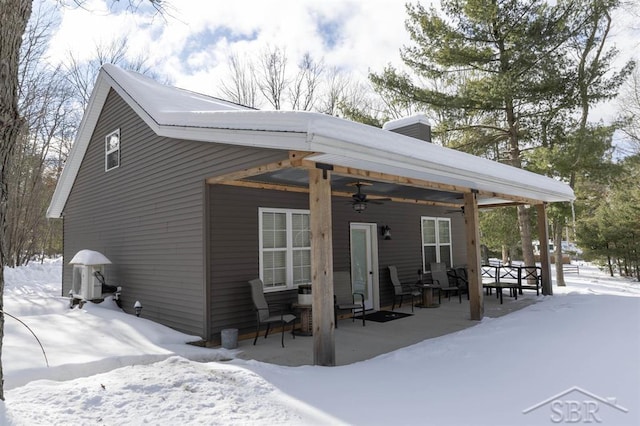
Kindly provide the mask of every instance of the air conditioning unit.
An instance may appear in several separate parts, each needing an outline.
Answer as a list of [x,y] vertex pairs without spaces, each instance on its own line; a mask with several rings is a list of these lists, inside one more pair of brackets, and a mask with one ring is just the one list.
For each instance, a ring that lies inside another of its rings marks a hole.
[[102,291],[102,284],[97,275],[104,276],[104,266],[112,262],[102,254],[98,252],[90,250],[80,250],[69,263],[73,265],[73,271],[71,295],[72,299],[89,300],[97,300],[103,298]]
[[73,269],[72,290],[74,298],[86,300],[94,300],[102,298],[102,285],[95,275],[95,271],[103,274],[103,265],[88,265],[76,264]]

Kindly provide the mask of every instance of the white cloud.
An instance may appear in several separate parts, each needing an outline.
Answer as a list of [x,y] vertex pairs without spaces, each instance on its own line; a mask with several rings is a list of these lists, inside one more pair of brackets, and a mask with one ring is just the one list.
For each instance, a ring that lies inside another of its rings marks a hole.
[[213,2],[209,0],[172,1],[170,15],[164,18],[109,11],[108,3],[103,0],[90,0],[84,8],[65,8],[61,10],[62,22],[53,42],[50,53],[53,58],[64,58],[70,49],[82,58],[91,58],[96,46],[124,34],[131,54],[136,55],[141,53],[157,66],[157,74],[169,76],[175,85],[196,91],[211,92],[215,83],[227,70],[226,59],[231,50],[254,57],[267,46],[286,47],[288,57],[293,65],[307,51],[317,59],[324,58],[326,65],[341,67],[365,78],[369,70],[380,70],[389,62],[399,62],[398,48],[409,41],[404,29],[405,11],[404,2],[393,0],[306,1],[296,0],[265,1],[259,0],[237,0],[225,2]]
[[[402,67],[399,52],[402,47],[411,43],[404,25],[407,18],[404,0],[239,0],[218,1],[204,0],[170,0],[169,14],[165,17],[110,10],[111,0],[88,0],[83,8],[61,8],[62,22],[54,38],[50,52],[51,56],[60,60],[71,50],[81,58],[91,58],[95,51],[95,46],[126,34],[129,49],[132,56],[144,55],[154,67],[157,75],[169,78],[173,85],[200,92],[217,95],[220,80],[227,74],[227,59],[231,51],[254,58],[268,46],[285,47],[291,66],[308,51],[315,59],[323,59],[327,66],[340,68],[352,73],[362,81],[367,81],[368,72],[380,72],[389,63]],[[633,30],[633,16],[621,10],[615,17],[612,41],[622,51],[618,63],[622,63],[633,56],[638,46],[638,29]],[[604,118],[611,109],[607,105],[594,108],[597,117]],[[425,6],[431,3],[437,6],[438,2],[423,0]],[[52,4],[58,0],[40,0]]]

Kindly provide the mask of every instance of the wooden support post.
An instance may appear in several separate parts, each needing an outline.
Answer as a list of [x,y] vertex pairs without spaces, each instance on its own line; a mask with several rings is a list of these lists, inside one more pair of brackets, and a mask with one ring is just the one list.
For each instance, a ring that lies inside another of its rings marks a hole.
[[313,168],[309,170],[310,221],[311,237],[311,267],[313,300],[312,305],[312,313],[314,348],[314,365],[335,366],[335,349],[333,303],[333,264],[332,241],[332,224],[330,171]]
[[464,193],[464,213],[467,242],[466,246],[467,252],[467,266],[470,306],[470,316],[472,320],[482,320],[484,313],[484,307],[480,260],[479,224],[478,207],[476,193]]
[[551,268],[548,239],[548,224],[546,212],[546,204],[536,204],[537,212],[537,219],[538,233],[540,244],[540,257],[542,281],[542,295],[552,295],[553,293],[552,287]]

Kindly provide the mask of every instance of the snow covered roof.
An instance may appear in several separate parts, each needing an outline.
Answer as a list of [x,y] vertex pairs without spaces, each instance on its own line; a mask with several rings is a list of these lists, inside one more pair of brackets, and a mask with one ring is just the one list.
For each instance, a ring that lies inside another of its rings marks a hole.
[[423,114],[414,114],[414,115],[407,117],[397,119],[388,121],[384,123],[382,129],[385,130],[392,130],[403,127],[411,125],[418,123],[421,123],[426,125],[430,125],[428,118]]
[[[287,150],[314,152],[307,160],[348,167],[427,181],[545,202],[568,201],[575,199],[572,189],[562,182],[523,170],[385,130],[319,113],[295,111],[262,111],[251,109],[204,95],[161,84],[143,75],[108,64],[101,69],[74,144],[48,210],[47,217],[60,217],[110,88],[116,91],[156,134],[162,136],[190,140]],[[499,197],[495,199],[484,199],[482,203],[511,202]]]

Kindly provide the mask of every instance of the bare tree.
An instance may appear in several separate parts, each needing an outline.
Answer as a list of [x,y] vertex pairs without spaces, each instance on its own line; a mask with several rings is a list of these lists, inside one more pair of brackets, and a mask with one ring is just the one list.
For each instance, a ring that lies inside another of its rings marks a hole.
[[66,151],[63,146],[68,145],[71,138],[69,130],[75,130],[80,118],[72,104],[72,91],[60,67],[54,68],[48,65],[44,57],[55,21],[55,11],[41,5],[33,14],[25,33],[21,50],[19,88],[19,110],[25,122],[14,151],[12,166],[7,175],[10,208],[7,213],[7,228],[5,236],[7,247],[6,261],[9,267],[27,263],[33,255],[44,251],[44,236],[52,236],[52,227],[60,227],[45,220],[46,206],[53,192],[55,181],[50,178],[58,172],[59,167],[56,163],[62,154],[66,156]]
[[246,60],[241,59],[237,53],[232,53],[228,58],[228,62],[229,74],[228,81],[223,80],[221,83],[220,94],[228,100],[236,103],[254,108],[259,108],[260,104],[258,100],[258,96],[259,90],[256,79],[254,65]]
[[142,55],[138,55],[132,58],[128,49],[127,36],[125,35],[108,42],[96,44],[94,57],[87,61],[83,61],[73,52],[68,52],[68,56],[64,66],[70,82],[75,89],[77,98],[82,103],[83,109],[88,105],[89,99],[96,79],[101,66],[105,64],[113,64],[131,70],[152,76],[157,78],[147,58]]
[[306,53],[298,66],[298,73],[294,78],[291,86],[289,89],[289,97],[293,110],[299,110],[308,111],[313,109],[316,98],[316,93],[321,81],[324,70],[324,66],[322,62],[318,62],[314,61],[310,54]]
[[282,109],[283,96],[288,82],[286,75],[287,56],[284,48],[276,47],[269,47],[261,54],[259,67],[256,74],[258,87],[267,100],[276,111]]
[[[9,207],[9,188],[7,179],[9,172],[12,168],[12,157],[19,140],[25,122],[18,109],[19,68],[20,48],[23,36],[32,12],[32,0],[2,0],[0,4],[0,66],[0,358],[2,351],[1,343],[4,333],[3,295],[4,289],[4,274],[3,267],[6,263],[8,254],[6,241],[7,221],[7,214]],[[156,12],[163,12],[166,3],[164,0],[144,0],[145,4],[150,4]],[[0,400],[4,400],[4,382],[2,368],[0,362]],[[143,0],[129,0],[128,4],[133,10],[141,5]],[[68,0],[82,5],[84,0]]]
[[636,68],[625,83],[617,100],[617,104],[619,113],[623,122],[621,129],[628,144],[629,154],[640,153],[640,69]]
[[[265,100],[271,108],[278,110],[285,108],[308,111],[318,109],[317,105],[323,88],[327,86],[324,80],[325,74],[325,68],[322,60],[315,60],[308,52],[303,55],[293,73],[288,72],[291,68],[288,62],[288,58],[283,47],[266,47],[253,61],[246,56],[241,56],[234,52],[228,56],[228,76],[220,82],[219,96],[236,103],[255,108],[259,108],[263,105]],[[324,110],[334,108],[327,106],[326,102],[319,102],[323,104],[319,109]]]

